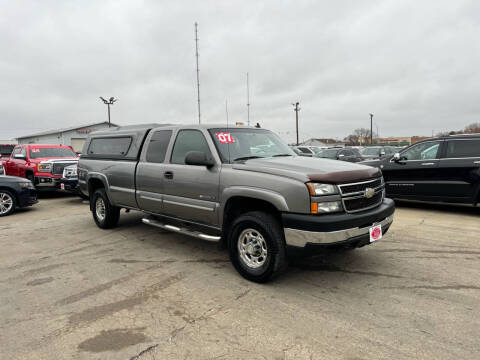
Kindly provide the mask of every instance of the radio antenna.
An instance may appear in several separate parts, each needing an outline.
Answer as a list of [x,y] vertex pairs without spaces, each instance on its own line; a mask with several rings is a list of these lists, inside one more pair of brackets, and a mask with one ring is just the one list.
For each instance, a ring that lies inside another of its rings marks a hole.
[[229,121],[228,106],[228,101],[226,98],[225,103],[225,109],[226,115],[227,129],[229,126]]
[[247,72],[246,76],[247,94],[247,123],[249,127],[250,125],[250,107],[249,90],[249,73]]
[[198,112],[198,120],[199,124],[201,123],[201,119],[200,98],[200,93],[199,72],[199,64],[198,43],[198,24],[199,23],[195,22],[195,34],[196,54],[196,68],[197,88],[197,92]]

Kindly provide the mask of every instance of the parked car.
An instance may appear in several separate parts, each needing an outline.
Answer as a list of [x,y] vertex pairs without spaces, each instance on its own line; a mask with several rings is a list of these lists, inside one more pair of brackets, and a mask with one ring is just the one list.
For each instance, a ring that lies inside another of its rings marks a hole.
[[316,156],[314,157],[331,159],[352,162],[359,162],[364,160],[363,156],[360,153],[357,149],[353,148],[328,148],[330,149],[325,149],[314,155]]
[[3,165],[6,175],[17,176],[25,178],[29,180],[39,189],[45,189],[52,190],[61,188],[59,180],[62,176],[65,167],[77,163],[78,159],[71,147],[60,145],[47,145],[29,144],[27,145],[16,145],[9,158],[2,160]]
[[296,154],[300,156],[311,157],[313,157],[315,153],[313,153],[315,152],[308,147],[304,146],[293,146],[291,147]]
[[[81,191],[90,198],[90,207],[95,223],[101,228],[111,228],[117,225],[121,208],[145,211],[144,223],[167,230],[221,243],[228,248],[231,260],[238,272],[247,279],[258,282],[265,282],[280,274],[287,267],[287,255],[312,253],[327,246],[360,247],[371,243],[386,233],[393,220],[394,206],[393,201],[384,197],[384,185],[380,169],[356,164],[297,156],[276,134],[265,129],[242,127],[229,128],[219,125],[187,126],[153,126],[122,127],[90,134],[86,141],[83,154],[79,161],[78,174]],[[251,152],[265,144],[273,144],[261,154]]]
[[36,189],[30,181],[24,178],[9,176],[0,176],[0,216],[7,216],[13,214],[16,210],[16,209],[33,205],[38,202]]
[[387,158],[374,161],[363,162],[362,164],[375,166],[381,169],[385,179],[387,196],[400,199],[454,203],[465,203],[475,205],[480,202],[480,134],[473,135],[460,135],[432,138],[418,142]]
[[379,159],[393,155],[395,152],[394,148],[389,146],[369,146],[364,149],[361,153],[362,156],[367,160]]

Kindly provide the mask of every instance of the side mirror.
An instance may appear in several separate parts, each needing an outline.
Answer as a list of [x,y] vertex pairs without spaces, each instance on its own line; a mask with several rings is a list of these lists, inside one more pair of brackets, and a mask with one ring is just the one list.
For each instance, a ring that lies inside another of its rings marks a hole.
[[213,159],[207,157],[207,156],[204,152],[198,151],[191,151],[186,154],[185,160],[185,164],[190,165],[202,166],[211,167],[215,164],[213,160]]
[[402,159],[400,153],[395,153],[393,157],[393,160],[396,162],[400,162]]
[[15,159],[19,159],[26,160],[26,157],[22,154],[15,154],[14,157]]
[[346,155],[342,154],[339,154],[337,158],[340,159],[344,157]]

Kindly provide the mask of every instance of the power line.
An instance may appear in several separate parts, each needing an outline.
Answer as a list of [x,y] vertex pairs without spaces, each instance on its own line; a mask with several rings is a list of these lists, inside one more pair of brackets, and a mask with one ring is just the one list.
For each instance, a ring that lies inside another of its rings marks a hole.
[[198,112],[198,119],[199,125],[201,122],[201,117],[200,98],[200,92],[199,73],[199,63],[198,44],[198,25],[196,21],[195,23],[195,34],[196,54],[196,65],[197,85],[197,92]]

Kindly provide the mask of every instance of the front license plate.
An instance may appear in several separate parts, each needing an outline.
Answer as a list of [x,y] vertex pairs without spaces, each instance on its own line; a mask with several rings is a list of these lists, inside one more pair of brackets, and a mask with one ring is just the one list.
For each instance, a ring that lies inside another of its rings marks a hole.
[[66,184],[62,183],[60,185],[61,190],[65,190],[65,185]]
[[379,224],[369,229],[370,238],[370,242],[373,242],[378,240],[382,238],[382,229],[380,224]]

